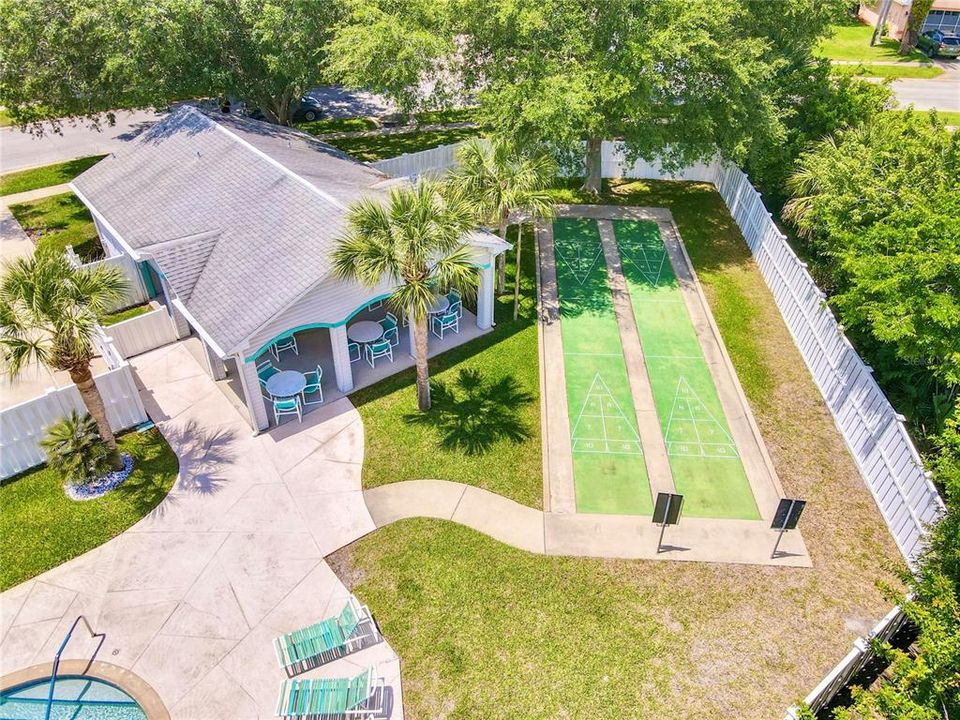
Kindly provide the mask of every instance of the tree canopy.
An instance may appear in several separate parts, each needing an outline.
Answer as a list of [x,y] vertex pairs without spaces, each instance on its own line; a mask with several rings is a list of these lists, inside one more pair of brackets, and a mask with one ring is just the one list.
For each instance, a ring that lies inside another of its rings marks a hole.
[[847,325],[865,330],[878,341],[893,346],[900,360],[931,367],[942,380],[953,386],[960,383],[960,135],[947,131],[935,114],[906,113],[882,113],[867,125],[841,132],[802,155],[789,185],[794,195],[784,210],[817,253],[830,259],[830,269],[837,292],[832,300]]
[[92,118],[116,109],[153,106],[162,107],[175,100],[207,96],[232,95],[260,108],[270,120],[289,123],[291,107],[307,89],[319,81],[327,60],[324,48],[341,13],[342,1],[315,3],[308,0],[154,0],[145,3],[132,0],[0,0],[0,100],[16,123],[36,126],[40,121],[67,118]]
[[[587,185],[596,190],[599,182],[599,144],[602,139],[623,139],[631,156],[664,157],[675,166],[718,153],[741,160],[757,137],[782,137],[783,125],[769,91],[786,65],[808,60],[812,45],[840,10],[839,4],[786,0],[773,5],[722,0],[645,2],[641,0],[455,0],[432,5],[418,0],[402,3],[361,0],[331,45],[332,71],[347,83],[368,86],[397,98],[405,105],[448,99],[453,88],[476,94],[484,118],[499,132],[523,144],[545,143],[580,156],[582,141],[588,141]],[[386,29],[398,52],[406,38],[423,56],[420,62],[399,69],[388,52],[373,56],[360,36],[372,16]]]

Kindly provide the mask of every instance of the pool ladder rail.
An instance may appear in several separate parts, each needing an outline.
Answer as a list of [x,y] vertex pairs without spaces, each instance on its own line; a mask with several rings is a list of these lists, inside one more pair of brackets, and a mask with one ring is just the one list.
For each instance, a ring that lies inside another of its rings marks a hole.
[[47,705],[45,713],[45,720],[50,720],[57,676],[61,656],[79,623],[82,621],[88,632],[91,638],[99,638],[99,641],[91,657],[87,667],[89,669],[100,650],[104,642],[106,637],[104,633],[94,633],[89,623],[83,615],[79,615],[74,621],[66,634],[55,655],[49,686],[49,691]]

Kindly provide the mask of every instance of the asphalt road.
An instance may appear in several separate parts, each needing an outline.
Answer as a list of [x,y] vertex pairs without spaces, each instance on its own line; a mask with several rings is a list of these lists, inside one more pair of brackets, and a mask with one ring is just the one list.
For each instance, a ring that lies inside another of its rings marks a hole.
[[924,109],[936,108],[945,111],[960,111],[960,70],[949,70],[938,78],[929,80],[913,79],[896,80],[892,84],[892,88],[901,105],[913,104],[915,108]]

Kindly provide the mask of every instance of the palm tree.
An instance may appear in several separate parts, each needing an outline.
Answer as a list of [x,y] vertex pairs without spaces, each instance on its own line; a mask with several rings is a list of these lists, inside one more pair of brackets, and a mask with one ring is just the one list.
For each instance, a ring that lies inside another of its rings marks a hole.
[[430,409],[430,393],[427,357],[428,335],[428,312],[440,290],[457,289],[466,300],[474,296],[479,280],[478,270],[472,261],[469,247],[463,243],[464,234],[474,226],[476,218],[470,205],[461,194],[452,191],[451,186],[421,180],[417,185],[393,188],[385,205],[371,198],[363,198],[350,208],[347,218],[347,233],[333,254],[334,273],[342,279],[356,280],[368,287],[374,287],[384,279],[398,285],[388,300],[388,306],[397,313],[411,318],[414,328],[418,406],[421,411]]
[[104,403],[93,379],[90,363],[94,355],[93,340],[99,318],[125,297],[127,283],[119,268],[100,264],[94,269],[75,268],[61,253],[39,252],[31,257],[18,259],[6,267],[0,282],[0,353],[10,377],[17,377],[33,360],[54,371],[67,371],[78,389],[85,406],[95,422],[101,438],[111,452],[113,465],[119,468],[121,464],[115,439],[107,419]]
[[[501,139],[495,139],[489,142],[475,139],[466,143],[457,153],[458,168],[453,175],[453,182],[472,199],[481,218],[491,226],[497,226],[501,238],[505,240],[510,213],[520,209],[528,218],[545,217],[551,213],[553,201],[547,189],[556,173],[556,167],[551,158],[545,154],[528,155],[517,152],[512,145]],[[514,293],[514,319],[516,319],[519,305],[519,265],[521,231],[518,226],[517,239],[517,268]],[[505,254],[500,254],[498,261],[498,288],[501,293],[505,286]]]

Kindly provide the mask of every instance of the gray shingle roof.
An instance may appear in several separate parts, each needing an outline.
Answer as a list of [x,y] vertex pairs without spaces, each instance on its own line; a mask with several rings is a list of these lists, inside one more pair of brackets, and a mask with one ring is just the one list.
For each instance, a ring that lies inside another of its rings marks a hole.
[[122,150],[112,154],[74,180],[73,187],[131,248],[155,260],[196,321],[228,353],[258,328],[330,273],[330,254],[344,228],[345,207],[364,194],[383,195],[385,176],[302,133],[246,119],[203,113],[194,107],[181,107]]

